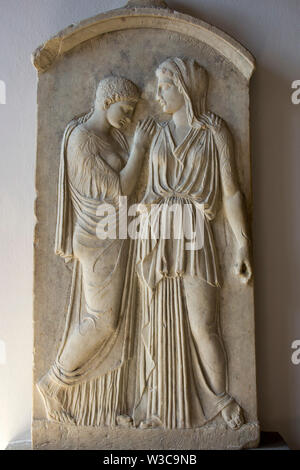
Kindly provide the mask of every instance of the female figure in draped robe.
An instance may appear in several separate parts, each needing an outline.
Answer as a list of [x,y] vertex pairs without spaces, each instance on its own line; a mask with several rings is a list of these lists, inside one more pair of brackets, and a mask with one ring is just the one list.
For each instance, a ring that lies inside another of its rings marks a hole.
[[[126,387],[126,369],[131,352],[131,347],[127,340],[131,326],[132,305],[134,298],[134,280],[132,262],[132,248],[126,239],[119,238],[118,223],[121,209],[119,203],[119,196],[129,196],[133,191],[149,138],[154,127],[153,121],[147,120],[138,125],[130,152],[125,138],[120,129],[130,122],[139,96],[138,88],[130,81],[121,77],[109,77],[99,83],[94,107],[90,113],[71,122],[66,128],[62,145],[58,193],[58,210],[55,252],[67,262],[73,262],[73,277],[65,333],[55,362],[48,373],[40,380],[38,387],[44,399],[48,417],[53,420],[84,425],[100,425],[131,424],[127,414],[125,393]],[[99,235],[99,225],[105,233],[104,226],[107,220],[112,232],[107,238]]]
[[[144,428],[152,427],[183,428],[200,427],[220,413],[231,429],[238,429],[243,423],[243,414],[241,408],[227,390],[226,357],[219,328],[218,303],[220,283],[217,254],[211,225],[222,203],[236,241],[238,262],[237,272],[242,282],[248,282],[252,276],[249,258],[249,242],[243,198],[238,186],[233,153],[232,139],[224,121],[207,110],[206,103],[208,84],[207,72],[194,60],[175,58],[163,62],[156,72],[158,82],[157,97],[165,112],[171,115],[171,121],[160,124],[151,144],[148,185],[143,201],[147,209],[137,245],[137,270],[141,284],[142,312],[134,418],[136,424]],[[175,220],[174,205],[178,210],[186,206],[189,217],[188,225],[194,234],[202,230],[202,243],[194,249],[187,248],[183,225],[176,223],[168,238],[166,222]],[[203,229],[198,231],[199,218]]]

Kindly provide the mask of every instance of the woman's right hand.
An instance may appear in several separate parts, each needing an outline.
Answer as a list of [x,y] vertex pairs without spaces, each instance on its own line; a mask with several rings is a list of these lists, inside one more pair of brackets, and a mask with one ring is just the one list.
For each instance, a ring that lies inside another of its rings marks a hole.
[[139,121],[137,126],[136,129],[134,137],[134,145],[136,145],[140,147],[142,147],[146,150],[152,139],[155,133],[156,129],[156,123],[153,118],[149,117],[142,121]]

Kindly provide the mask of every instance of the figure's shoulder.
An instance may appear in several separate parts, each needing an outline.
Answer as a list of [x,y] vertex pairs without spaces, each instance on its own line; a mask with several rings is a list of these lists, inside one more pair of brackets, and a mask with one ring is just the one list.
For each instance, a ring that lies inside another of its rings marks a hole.
[[228,128],[224,119],[215,113],[211,112],[212,111],[207,111],[204,115],[205,120],[207,120],[210,128],[215,131],[219,131],[228,130]]
[[203,117],[204,117],[204,121],[207,123],[207,127],[216,139],[219,141],[221,140],[229,145],[232,139],[232,136],[228,126],[225,120],[216,114],[212,112],[208,111]]
[[97,146],[95,141],[95,137],[83,124],[79,124],[72,130],[70,135],[68,139],[68,149],[76,151],[80,150],[82,151],[87,150],[93,154]]
[[92,137],[92,136],[85,126],[82,124],[78,124],[73,130],[70,136],[70,140],[73,142],[85,142]]

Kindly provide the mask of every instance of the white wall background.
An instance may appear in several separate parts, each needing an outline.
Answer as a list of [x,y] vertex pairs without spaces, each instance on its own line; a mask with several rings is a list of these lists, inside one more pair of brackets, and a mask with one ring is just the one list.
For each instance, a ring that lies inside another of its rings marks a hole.
[[[300,366],[291,364],[292,341],[300,338],[300,140],[300,107],[291,103],[291,82],[300,79],[300,0],[167,0],[170,7],[195,16],[224,30],[251,51],[257,59],[257,70],[252,82],[251,121],[254,200],[254,233],[256,280],[257,355],[259,415],[263,431],[279,431],[291,447],[300,449]],[[0,104],[0,246],[1,254],[0,277],[0,442],[3,448],[9,442],[29,437],[31,406],[32,328],[32,246],[34,219],[33,215],[36,117],[36,73],[30,61],[30,54],[36,47],[68,25],[107,10],[123,6],[126,0],[0,0],[0,79],[6,82],[6,104]]]

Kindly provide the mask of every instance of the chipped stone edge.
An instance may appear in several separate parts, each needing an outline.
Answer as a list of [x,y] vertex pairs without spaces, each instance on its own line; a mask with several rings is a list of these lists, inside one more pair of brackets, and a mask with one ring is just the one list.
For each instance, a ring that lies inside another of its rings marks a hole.
[[[85,449],[94,450],[150,450],[154,451],[161,450],[233,450],[254,449],[260,446],[260,424],[256,421],[248,422],[236,431],[229,429],[226,425],[208,424],[202,427],[193,429],[181,429],[171,430],[159,428],[144,430],[143,439],[141,439],[140,429],[116,428],[98,428],[92,440],[90,432],[96,428],[83,426],[76,426],[51,422],[42,419],[34,420],[32,431],[32,450],[51,450],[62,449],[61,445],[63,441],[63,450],[81,450]],[[34,438],[38,435],[38,439]]]
[[72,25],[61,31],[35,50],[32,56],[32,61],[39,73],[43,73],[50,69],[63,55],[82,43],[106,33],[131,29],[139,29],[144,28],[161,29],[180,33],[206,43],[233,64],[245,78],[249,81],[255,69],[255,60],[251,53],[235,40],[219,29],[191,16],[164,8],[143,7],[135,8],[130,5],[119,9],[100,14],[88,19]]

